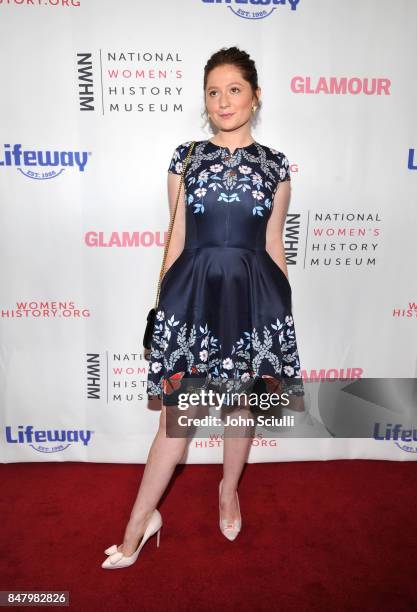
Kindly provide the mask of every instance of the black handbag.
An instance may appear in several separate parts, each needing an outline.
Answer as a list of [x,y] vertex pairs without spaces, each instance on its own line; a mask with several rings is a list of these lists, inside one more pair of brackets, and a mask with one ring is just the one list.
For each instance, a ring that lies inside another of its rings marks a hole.
[[144,355],[145,359],[150,360],[151,344],[158,305],[161,283],[165,272],[164,268],[167,255],[173,227],[181,190],[182,183],[184,179],[185,172],[195,141],[192,141],[183,164],[180,181],[177,194],[176,202],[173,214],[169,224],[167,243],[166,241],[164,252],[159,278],[157,290],[157,294],[154,307],[151,308],[147,316],[146,326],[143,339]]

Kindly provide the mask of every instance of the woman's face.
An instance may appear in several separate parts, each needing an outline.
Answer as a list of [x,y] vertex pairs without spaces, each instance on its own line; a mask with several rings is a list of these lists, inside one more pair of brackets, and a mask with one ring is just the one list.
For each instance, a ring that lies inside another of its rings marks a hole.
[[[206,108],[213,124],[219,129],[226,131],[232,131],[242,126],[250,120],[252,113],[252,105],[258,103],[253,93],[250,83],[243,78],[240,70],[233,65],[223,65],[212,69],[208,74],[205,95]],[[260,87],[257,90],[258,97],[260,94]]]

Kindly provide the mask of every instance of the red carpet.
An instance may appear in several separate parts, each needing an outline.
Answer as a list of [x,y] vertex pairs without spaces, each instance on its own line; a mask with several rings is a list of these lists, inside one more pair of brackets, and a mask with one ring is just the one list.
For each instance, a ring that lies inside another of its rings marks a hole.
[[5,590],[66,590],[70,592],[70,609],[201,611],[231,610],[238,611],[390,611],[415,610],[417,605],[416,567],[417,563],[417,471],[415,462],[341,460],[337,461],[258,464],[246,465],[239,489],[243,523],[242,531],[234,543],[227,541],[219,532],[217,489],[222,465],[180,465],[159,507],[164,521],[159,550],[154,536],[144,547],[136,563],[129,568],[111,571],[100,568],[106,546],[120,543],[144,466],[76,463],[26,463],[2,465],[0,589]]

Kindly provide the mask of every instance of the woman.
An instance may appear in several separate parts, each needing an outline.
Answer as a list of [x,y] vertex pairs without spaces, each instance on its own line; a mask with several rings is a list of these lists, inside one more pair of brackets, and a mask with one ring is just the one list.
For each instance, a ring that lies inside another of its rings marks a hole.
[[[282,234],[290,197],[290,176],[288,160],[283,153],[255,141],[251,134],[251,123],[258,110],[261,91],[254,62],[245,51],[232,47],[215,52],[204,67],[204,89],[206,111],[216,132],[212,139],[195,141],[184,176],[185,197],[179,200],[161,287],[148,373],[148,396],[162,395],[163,401],[159,429],[151,447],[141,483],[121,545],[114,545],[105,551],[109,555],[101,567],[114,569],[132,564],[147,540],[157,532],[159,538],[162,519],[156,507],[186,449],[187,437],[166,437],[167,407],[175,404],[172,381],[177,381],[177,388],[185,378],[232,384],[234,391],[245,383],[286,381],[291,393],[300,393],[300,365],[291,310],[291,288],[288,280]],[[242,523],[237,492],[238,482],[250,448],[251,437],[224,437],[223,478],[219,486],[219,529],[228,540],[235,540]],[[176,147],[169,166],[168,185],[169,202],[172,216],[185,159],[191,143],[187,142]]]

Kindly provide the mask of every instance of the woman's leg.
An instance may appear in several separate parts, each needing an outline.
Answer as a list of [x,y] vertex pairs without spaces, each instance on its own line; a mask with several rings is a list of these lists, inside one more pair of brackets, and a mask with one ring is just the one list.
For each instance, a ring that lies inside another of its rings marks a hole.
[[[223,457],[223,475],[222,494],[220,500],[220,510],[223,519],[228,519],[232,521],[239,518],[239,513],[236,498],[236,493],[240,476],[247,459],[250,450],[255,428],[251,426],[237,426],[229,425],[225,427]],[[228,414],[233,418],[240,416],[246,419],[254,418],[249,409],[244,407],[239,407]],[[239,430],[241,435],[246,437],[237,437]]]
[[189,438],[166,438],[166,408],[163,404],[160,418],[158,431],[151,446],[137,496],[130,514],[130,519],[126,528],[122,545],[117,548],[126,556],[130,556],[136,549],[145,530],[146,524],[167,486],[177,465],[183,457]]

